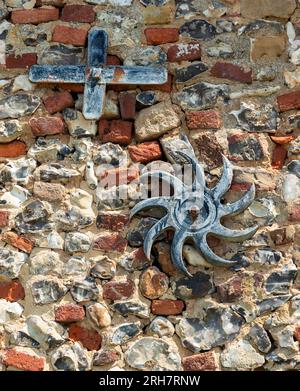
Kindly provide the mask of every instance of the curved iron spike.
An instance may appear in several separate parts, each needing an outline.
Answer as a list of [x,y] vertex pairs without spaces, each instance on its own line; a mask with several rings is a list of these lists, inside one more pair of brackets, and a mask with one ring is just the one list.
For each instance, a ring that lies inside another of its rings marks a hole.
[[222,175],[218,183],[211,191],[214,199],[216,200],[220,200],[223,195],[228,191],[231,185],[233,174],[232,165],[227,158],[223,155],[223,170]]
[[222,216],[231,215],[244,211],[253,201],[255,198],[255,186],[253,183],[250,188],[247,192],[242,198],[237,201],[233,203],[222,205],[221,214]]
[[196,246],[201,252],[206,260],[210,263],[216,266],[231,266],[237,264],[237,261],[233,261],[225,259],[219,256],[212,251],[209,246],[207,242],[206,234],[205,234],[201,237],[196,239],[200,239],[198,243],[195,239],[195,236],[194,238],[194,242]]
[[168,224],[168,215],[166,215],[160,220],[151,227],[147,233],[144,239],[144,252],[148,259],[150,260],[151,252],[152,247],[155,240],[166,230],[171,227]]
[[167,211],[169,208],[169,201],[166,199],[159,197],[152,197],[154,198],[149,198],[141,201],[139,202],[131,209],[130,214],[130,218],[131,218],[136,214],[143,210],[143,209],[157,207],[161,207],[166,209]]
[[205,185],[206,183],[204,171],[201,165],[191,156],[181,151],[177,151],[177,154],[181,155],[183,157],[191,163],[195,177],[195,178],[192,185],[192,189],[195,190],[201,186],[201,188],[204,192]]
[[257,225],[243,230],[232,230],[220,224],[218,224],[213,227],[210,231],[210,233],[220,238],[225,239],[226,239],[233,242],[235,241],[246,240],[250,238],[256,232],[259,227]]
[[174,191],[174,193],[179,194],[177,193],[182,193],[185,186],[183,182],[179,179],[173,175],[169,173],[160,171],[155,171],[151,172],[151,171],[145,173],[141,175],[140,180],[142,181],[146,178],[152,177],[163,180],[173,187]]
[[181,231],[175,231],[171,246],[171,256],[172,262],[175,266],[178,269],[184,274],[188,276],[188,277],[192,277],[191,273],[188,271],[184,263],[182,254],[184,242],[185,242],[185,238],[184,234],[181,233]]

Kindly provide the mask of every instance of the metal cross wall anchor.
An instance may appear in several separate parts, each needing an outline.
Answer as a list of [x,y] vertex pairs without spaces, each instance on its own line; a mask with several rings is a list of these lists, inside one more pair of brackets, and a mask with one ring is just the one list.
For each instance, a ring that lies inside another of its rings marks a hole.
[[62,65],[58,66],[40,65],[35,65],[30,68],[29,75],[29,79],[33,82],[72,83],[85,84],[84,93],[83,115],[87,119],[92,120],[96,120],[100,118],[102,113],[105,97],[106,84],[140,84],[144,85],[149,84],[164,84],[167,80],[167,70],[162,67],[122,66],[105,66],[107,57],[108,37],[107,33],[103,30],[99,29],[95,29],[89,32],[88,41],[88,45],[87,66],[83,65]]

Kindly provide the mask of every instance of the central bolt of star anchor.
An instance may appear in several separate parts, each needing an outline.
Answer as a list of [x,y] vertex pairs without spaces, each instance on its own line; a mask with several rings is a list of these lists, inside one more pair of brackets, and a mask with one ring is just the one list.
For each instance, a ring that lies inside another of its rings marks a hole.
[[96,120],[100,118],[102,113],[105,99],[106,84],[122,84],[145,85],[164,84],[167,80],[167,70],[162,67],[124,66],[106,66],[108,42],[108,35],[104,30],[98,29],[94,29],[89,32],[88,42],[87,65],[59,65],[55,66],[49,65],[35,65],[30,68],[29,74],[29,78],[32,82],[63,83],[76,83],[85,85],[84,92],[83,114],[86,119],[92,120]]

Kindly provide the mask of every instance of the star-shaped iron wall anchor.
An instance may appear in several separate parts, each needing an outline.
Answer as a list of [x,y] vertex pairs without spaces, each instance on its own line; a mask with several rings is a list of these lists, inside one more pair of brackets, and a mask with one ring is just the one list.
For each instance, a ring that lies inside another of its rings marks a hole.
[[162,84],[166,82],[168,77],[166,68],[160,67],[124,66],[106,66],[108,42],[108,35],[104,30],[98,29],[94,29],[89,32],[88,41],[87,65],[62,65],[58,66],[42,65],[35,65],[30,68],[29,74],[29,78],[32,82],[73,83],[85,84],[84,93],[83,115],[87,119],[92,120],[96,120],[100,118],[102,113],[105,99],[106,84],[124,84],[145,85]]
[[171,258],[174,265],[183,273],[191,277],[191,275],[185,266],[182,254],[183,246],[188,239],[200,250],[205,259],[210,263],[217,266],[231,266],[236,265],[237,261],[225,259],[215,254],[210,248],[207,241],[207,236],[211,234],[219,238],[231,241],[242,241],[252,237],[259,227],[255,226],[242,230],[233,230],[222,225],[221,221],[223,217],[238,214],[247,208],[255,198],[255,188],[254,183],[241,199],[233,203],[223,204],[221,199],[229,189],[231,185],[233,174],[232,166],[227,158],[223,155],[223,173],[217,185],[213,188],[207,188],[203,167],[196,160],[193,150],[188,153],[174,150],[174,158],[177,154],[177,160],[184,160],[192,166],[193,174],[192,184],[188,185],[175,176],[167,172],[159,171],[147,172],[141,176],[140,180],[148,184],[148,179],[159,179],[169,184],[173,190],[173,195],[169,197],[153,197],[139,201],[131,211],[131,217],[143,210],[148,208],[159,207],[164,209],[166,213],[148,232],[144,240],[144,252],[150,260],[151,250],[154,242],[164,231],[172,229],[174,233],[171,246]]

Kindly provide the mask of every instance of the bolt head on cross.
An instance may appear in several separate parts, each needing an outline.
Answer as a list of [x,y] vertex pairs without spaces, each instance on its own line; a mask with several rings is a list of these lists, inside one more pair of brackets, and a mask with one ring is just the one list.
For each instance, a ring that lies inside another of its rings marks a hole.
[[86,119],[93,120],[98,120],[102,115],[105,99],[106,84],[124,84],[145,85],[164,84],[167,80],[167,70],[162,67],[122,66],[106,66],[108,42],[108,35],[103,29],[94,29],[89,32],[88,42],[87,65],[59,65],[55,66],[49,65],[35,65],[30,68],[29,73],[29,79],[33,82],[62,83],[67,83],[84,84],[84,93],[83,114]]

